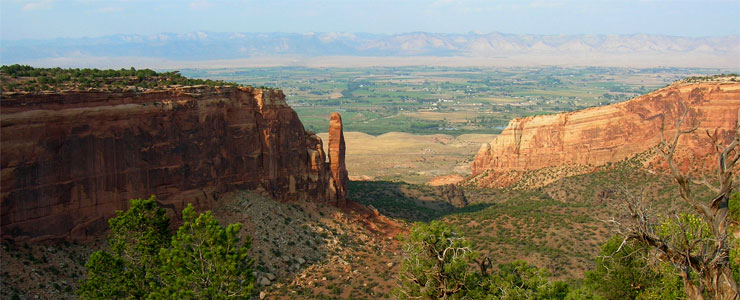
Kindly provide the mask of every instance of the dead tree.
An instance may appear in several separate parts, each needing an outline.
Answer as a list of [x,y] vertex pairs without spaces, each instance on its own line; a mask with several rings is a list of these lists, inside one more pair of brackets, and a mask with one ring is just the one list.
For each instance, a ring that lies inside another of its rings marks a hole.
[[[728,143],[723,140],[716,131],[712,134],[707,130],[706,134],[713,143],[717,153],[716,182],[703,177],[701,181],[693,180],[691,175],[680,170],[674,159],[680,136],[696,131],[698,124],[688,127],[684,122],[689,111],[685,104],[681,103],[675,126],[675,135],[669,139],[666,137],[664,121],[661,126],[661,134],[660,153],[667,162],[671,174],[678,184],[681,199],[688,204],[694,215],[676,216],[675,220],[670,220],[674,226],[673,234],[666,236],[665,232],[659,232],[660,224],[655,215],[638,197],[627,197],[626,201],[631,221],[629,225],[621,224],[620,231],[626,238],[643,242],[655,250],[659,260],[672,264],[682,279],[687,294],[690,299],[704,299],[705,295],[712,299],[740,300],[737,284],[733,278],[729,256],[730,248],[728,232],[728,205],[733,186],[733,170],[740,157],[740,108],[732,140]],[[698,199],[691,187],[692,184],[705,184],[711,191],[713,196],[707,200]]]

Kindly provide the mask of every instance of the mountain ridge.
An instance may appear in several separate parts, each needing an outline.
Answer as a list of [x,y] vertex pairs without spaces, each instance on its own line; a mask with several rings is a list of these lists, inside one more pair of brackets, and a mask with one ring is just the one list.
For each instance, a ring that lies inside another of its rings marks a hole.
[[737,57],[740,52],[740,37],[736,35],[707,37],[685,37],[645,34],[619,35],[548,35],[492,33],[483,34],[471,33],[466,34],[417,32],[394,34],[345,33],[275,33],[195,32],[183,34],[166,33],[150,35],[116,35],[88,38],[65,38],[46,40],[3,40],[0,49],[0,59],[4,64],[37,62],[41,60],[68,58],[120,57],[161,58],[178,61],[230,60],[279,56],[315,57],[334,56],[367,57],[478,57],[534,55],[579,57],[575,64],[595,55],[605,59],[611,56],[621,56],[639,54],[643,56],[662,56],[690,55],[696,57],[721,57],[727,66],[740,65],[740,61]]

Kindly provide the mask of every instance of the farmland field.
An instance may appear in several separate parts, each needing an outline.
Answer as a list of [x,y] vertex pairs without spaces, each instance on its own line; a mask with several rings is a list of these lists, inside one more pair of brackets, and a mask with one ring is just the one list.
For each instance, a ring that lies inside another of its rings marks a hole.
[[392,132],[403,132],[417,134],[435,134],[442,133],[455,136],[463,134],[497,134],[515,117],[571,111],[623,101],[665,86],[685,76],[722,73],[727,70],[709,69],[662,68],[641,69],[592,67],[498,67],[438,67],[410,66],[406,67],[327,68],[284,67],[217,69],[185,69],[180,72],[187,77],[218,79],[249,85],[280,88],[285,92],[288,102],[298,113],[306,128],[316,132],[326,132],[330,113],[336,110],[342,114],[346,131],[353,131],[376,135]]

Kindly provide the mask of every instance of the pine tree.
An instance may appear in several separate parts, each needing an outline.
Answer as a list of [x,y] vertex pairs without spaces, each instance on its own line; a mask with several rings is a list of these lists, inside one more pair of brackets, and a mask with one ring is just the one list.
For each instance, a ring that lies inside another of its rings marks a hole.
[[236,223],[223,228],[209,211],[199,215],[196,219],[194,210],[192,205],[188,205],[183,211],[183,217],[184,223],[173,237],[170,248],[160,250],[160,258],[162,262],[161,274],[164,287],[154,294],[153,299],[244,299],[248,298],[253,288],[254,280],[252,273],[253,261],[248,258],[248,252],[251,245],[250,239],[241,244],[237,233],[241,230],[241,225]]
[[93,253],[86,264],[88,272],[87,279],[81,285],[78,291],[81,298],[86,299],[131,298],[144,298],[159,286],[160,282],[158,277],[159,254],[160,248],[167,245],[170,235],[168,230],[169,218],[165,215],[165,211],[157,203],[154,195],[147,199],[132,199],[128,211],[116,211],[117,216],[109,220],[110,231],[109,242],[112,253],[103,250]]
[[118,211],[117,216],[109,220],[111,231],[109,238],[111,251],[98,251],[92,254],[86,264],[87,278],[81,282],[77,294],[83,299],[240,299],[245,299],[249,297],[254,285],[253,262],[247,257],[251,244],[249,239],[241,243],[238,234],[241,230],[241,225],[237,223],[222,228],[209,211],[196,217],[193,206],[189,204],[183,211],[184,223],[173,237],[168,231],[169,220],[153,195],[150,199],[133,199],[127,212]]

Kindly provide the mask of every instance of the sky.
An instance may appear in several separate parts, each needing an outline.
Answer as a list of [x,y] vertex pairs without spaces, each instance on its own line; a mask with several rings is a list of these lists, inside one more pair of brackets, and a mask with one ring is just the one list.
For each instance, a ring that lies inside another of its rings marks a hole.
[[440,0],[432,1],[410,0],[335,0],[327,1],[293,0],[22,0],[0,0],[0,40],[96,37],[118,34],[140,34],[208,32],[354,32],[390,34],[421,31],[442,33],[495,32],[522,34],[632,34],[641,33],[680,36],[719,36],[740,34],[740,0],[552,0],[505,1],[501,0]]

